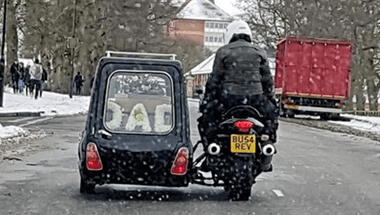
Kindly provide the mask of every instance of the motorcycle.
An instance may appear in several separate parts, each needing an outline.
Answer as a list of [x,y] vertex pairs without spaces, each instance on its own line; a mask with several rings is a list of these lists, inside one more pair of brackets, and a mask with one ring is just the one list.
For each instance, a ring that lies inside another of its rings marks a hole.
[[217,126],[216,133],[216,137],[211,139],[213,141],[200,140],[194,147],[194,152],[201,143],[204,148],[203,153],[198,158],[194,160],[192,167],[193,171],[193,183],[209,186],[223,186],[228,193],[230,200],[248,200],[251,194],[251,188],[254,183],[257,176],[264,172],[272,171],[271,161],[273,154],[277,153],[274,146],[269,140],[269,135],[263,134],[264,126],[259,120],[263,117],[258,110],[251,106],[247,105],[240,105],[227,110],[221,117],[221,121]]

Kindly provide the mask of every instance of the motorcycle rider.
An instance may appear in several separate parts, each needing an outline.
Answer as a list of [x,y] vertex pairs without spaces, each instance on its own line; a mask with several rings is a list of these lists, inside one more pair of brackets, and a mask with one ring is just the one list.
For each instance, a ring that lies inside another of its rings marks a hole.
[[[243,21],[234,21],[227,26],[225,38],[226,45],[218,49],[216,53],[212,72],[206,85],[206,89],[203,102],[200,106],[200,111],[202,115],[198,120],[198,127],[203,143],[211,143],[215,137],[216,127],[220,122],[220,117],[222,113],[237,105],[250,105],[257,109],[264,117],[260,120],[265,126],[263,133],[269,135],[269,140],[263,144],[276,143],[276,133],[278,126],[278,112],[276,102],[274,95],[273,79],[269,69],[267,57],[265,51],[251,43],[252,39],[251,31],[248,24]],[[271,171],[272,168],[271,163],[272,157],[262,156],[262,171]]]

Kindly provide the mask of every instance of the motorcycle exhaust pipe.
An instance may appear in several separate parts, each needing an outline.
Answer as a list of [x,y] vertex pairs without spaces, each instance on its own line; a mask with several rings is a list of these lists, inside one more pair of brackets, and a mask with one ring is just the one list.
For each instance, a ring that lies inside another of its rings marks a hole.
[[275,152],[276,151],[274,146],[271,144],[266,144],[263,148],[262,150],[264,155],[267,156],[272,156]]
[[211,143],[208,147],[207,150],[208,148],[208,153],[211,155],[216,155],[220,153],[220,147],[219,145],[215,143]]

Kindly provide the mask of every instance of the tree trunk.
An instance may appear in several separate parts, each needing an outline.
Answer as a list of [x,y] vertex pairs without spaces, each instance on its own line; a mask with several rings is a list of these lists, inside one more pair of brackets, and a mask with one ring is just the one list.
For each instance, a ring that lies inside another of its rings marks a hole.
[[369,103],[369,107],[371,111],[377,111],[378,103],[378,97],[379,87],[375,85],[373,77],[372,79],[368,78],[367,81],[367,92]]
[[[18,60],[18,37],[17,30],[16,13],[16,9],[15,5],[16,1],[12,0],[9,0],[8,3],[7,7],[6,28],[6,43],[7,47],[6,58],[6,71],[9,71],[10,67],[15,60]],[[8,78],[11,76],[7,76]]]
[[355,96],[356,100],[355,106],[356,104],[356,110],[361,111],[361,110],[365,110],[365,103],[366,101],[363,90],[363,83],[361,79],[356,79],[353,83],[353,96]]

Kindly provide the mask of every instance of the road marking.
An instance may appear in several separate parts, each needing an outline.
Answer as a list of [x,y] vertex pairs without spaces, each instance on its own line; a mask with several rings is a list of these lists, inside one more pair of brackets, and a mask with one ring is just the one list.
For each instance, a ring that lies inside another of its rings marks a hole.
[[20,125],[18,126],[22,127],[33,124],[40,122],[46,121],[51,119],[54,117],[48,117],[46,118],[39,119],[32,121],[30,121],[25,124]]
[[36,118],[34,117],[25,117],[27,118],[22,118],[14,120],[7,121],[9,122],[7,123],[14,123],[22,121],[30,120]]
[[280,190],[273,190],[274,193],[279,197],[284,197],[284,195],[282,191]]

